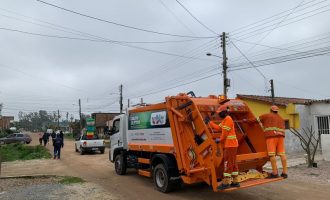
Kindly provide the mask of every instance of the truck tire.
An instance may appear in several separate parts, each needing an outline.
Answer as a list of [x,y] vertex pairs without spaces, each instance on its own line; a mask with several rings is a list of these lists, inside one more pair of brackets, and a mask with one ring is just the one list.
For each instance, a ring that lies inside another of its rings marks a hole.
[[118,154],[115,158],[114,162],[115,166],[115,170],[118,175],[125,175],[126,173],[126,163],[124,162],[124,158],[123,154]]
[[158,191],[165,193],[167,193],[173,190],[173,185],[170,181],[170,176],[163,163],[157,164],[153,171],[153,181],[155,186]]
[[104,154],[105,150],[103,149],[99,151],[101,152],[99,153]]

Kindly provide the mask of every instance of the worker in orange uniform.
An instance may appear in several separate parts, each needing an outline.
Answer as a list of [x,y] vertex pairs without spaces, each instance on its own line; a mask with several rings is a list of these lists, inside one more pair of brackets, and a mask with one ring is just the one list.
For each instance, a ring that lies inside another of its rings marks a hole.
[[277,178],[278,176],[278,172],[275,155],[276,157],[276,155],[280,156],[282,164],[283,170],[282,174],[280,175],[284,178],[288,178],[287,171],[287,164],[285,152],[285,146],[284,142],[285,134],[285,122],[283,118],[278,114],[279,109],[277,106],[273,105],[272,107],[271,105],[270,113],[264,114],[257,118],[257,120],[260,124],[264,130],[264,132],[266,139],[268,154],[269,155],[272,168],[272,173],[270,174],[270,178]]
[[220,143],[223,144],[224,150],[224,155],[223,159],[224,167],[224,177],[221,185],[217,188],[220,190],[226,189],[230,187],[240,187],[238,180],[238,166],[236,161],[236,157],[238,145],[233,119],[229,115],[227,106],[223,105],[218,108],[217,112],[222,120],[222,121],[219,125],[210,120],[208,117],[204,120],[207,124],[208,122],[210,126],[216,130],[221,131]]

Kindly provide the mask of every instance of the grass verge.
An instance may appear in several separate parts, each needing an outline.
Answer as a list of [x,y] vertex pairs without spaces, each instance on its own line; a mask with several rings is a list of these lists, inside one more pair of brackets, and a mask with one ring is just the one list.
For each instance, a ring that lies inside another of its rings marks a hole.
[[69,134],[64,134],[64,139],[73,140],[75,140],[75,138],[74,138],[72,133],[67,133]]
[[59,181],[60,184],[67,184],[65,185],[70,184],[81,183],[85,182],[83,179],[78,177],[64,176],[65,177],[61,177],[61,179]]
[[35,159],[48,158],[47,159],[52,157],[49,151],[43,146],[27,146],[23,144],[6,144],[8,145],[4,145],[0,146],[0,156],[2,157],[2,161],[6,161],[25,160],[30,160]]

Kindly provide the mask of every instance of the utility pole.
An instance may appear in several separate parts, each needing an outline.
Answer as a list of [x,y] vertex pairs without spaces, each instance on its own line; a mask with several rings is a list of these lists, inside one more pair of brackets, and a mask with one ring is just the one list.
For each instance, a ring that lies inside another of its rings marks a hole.
[[130,106],[130,99],[128,99],[128,109]]
[[58,130],[60,130],[59,120],[60,118],[59,110],[58,108],[57,116],[57,120]]
[[275,99],[274,88],[273,79],[271,79],[270,81],[271,87],[271,92],[272,102],[273,106],[275,104],[275,100],[274,97]]
[[120,108],[120,113],[122,113],[123,109],[123,87],[122,83],[119,87],[120,97],[120,102],[119,100]]
[[79,104],[79,120],[80,118],[79,123],[80,121],[79,125],[80,123],[80,131],[82,128],[82,120],[81,107],[81,102],[80,98],[78,102]]
[[229,79],[227,79],[227,68],[228,70],[227,64],[226,47],[226,34],[224,31],[221,36],[221,44],[222,48],[223,62],[222,61],[223,69],[223,93],[226,97],[227,96],[227,92],[229,85],[230,87]]

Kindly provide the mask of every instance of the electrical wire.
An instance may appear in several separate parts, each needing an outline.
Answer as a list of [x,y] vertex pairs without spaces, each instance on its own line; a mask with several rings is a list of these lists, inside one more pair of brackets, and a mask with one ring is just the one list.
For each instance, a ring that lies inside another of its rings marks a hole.
[[[247,29],[249,30],[254,28],[265,24],[264,20],[265,21],[269,21],[268,20],[272,21],[279,20],[277,19],[284,17],[280,15],[284,14],[284,16],[287,12],[291,12],[291,11],[296,8],[291,8],[287,10],[286,10],[268,17],[261,20],[259,20],[250,24],[248,24],[238,28],[231,31],[230,32],[231,34],[235,35],[245,32],[241,30],[243,30],[248,31],[245,29],[249,28]],[[318,0],[313,0],[308,2],[307,2],[302,5],[303,6],[307,5],[316,1]],[[313,6],[324,2],[328,0],[324,0],[322,1],[317,3],[310,6],[308,7],[312,7]],[[274,18],[278,16],[281,16],[277,18]],[[258,24],[262,22],[264,22],[264,23],[260,24]],[[301,10],[303,10],[302,8]],[[270,22],[266,22],[268,23]],[[257,26],[254,26],[255,25]]]
[[[279,25],[276,29],[292,24],[314,16],[324,13],[329,11],[330,9],[328,9],[313,13],[313,12],[330,6],[330,4],[327,5],[316,9],[302,14],[288,19],[286,20],[289,21],[289,22]],[[238,39],[240,39],[244,40],[251,37],[258,36],[263,33],[267,32],[273,29],[272,27],[277,24],[275,23],[270,25],[269,25],[252,31],[235,37]],[[305,17],[301,18],[298,17],[301,17],[310,13],[312,14]],[[289,20],[296,19],[296,18],[300,18],[299,19],[292,21]],[[254,33],[256,34],[253,34]]]
[[84,14],[80,12],[68,9],[57,5],[53,4],[40,0],[35,0],[37,1],[43,4],[44,4],[60,9],[77,15],[95,20],[106,23],[118,26],[125,28],[131,29],[144,32],[161,35],[177,37],[192,38],[214,38],[212,37],[203,37],[191,36],[174,34],[166,33],[150,30],[145,29],[137,27],[135,27],[127,25],[112,21],[103,19],[96,17],[90,15]]
[[126,44],[118,41],[104,40],[103,41],[90,39],[78,38],[62,36],[55,35],[51,35],[36,33],[29,32],[15,29],[0,27],[0,30],[2,30],[14,32],[31,35],[44,37],[61,39],[80,40],[84,41],[101,42],[106,42],[117,45],[128,47],[145,51],[153,53],[161,54],[165,55],[170,56],[185,58],[194,59],[199,59],[195,57],[190,57],[176,54],[172,53],[155,50],[137,46],[134,46],[130,44]]
[[245,56],[245,59],[249,62],[252,67],[256,69],[256,70],[266,81],[268,80],[266,76],[255,66],[243,52],[236,46],[234,42],[231,42],[231,43],[239,52],[244,58]]
[[218,36],[219,34],[208,27],[203,23],[188,10],[179,0],[176,0],[176,1],[187,13],[201,25],[206,29],[212,33]]
[[172,17],[173,15],[175,19],[186,29],[195,36],[195,33],[181,20],[168,6],[161,0],[159,0],[159,1],[166,10],[170,13],[171,13]]

